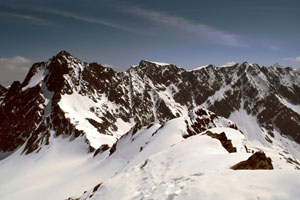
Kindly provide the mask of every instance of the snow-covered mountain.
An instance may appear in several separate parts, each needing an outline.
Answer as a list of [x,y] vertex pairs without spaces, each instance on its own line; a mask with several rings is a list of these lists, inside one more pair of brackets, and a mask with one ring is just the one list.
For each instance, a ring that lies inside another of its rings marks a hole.
[[[47,61],[34,64],[23,82],[14,82],[8,89],[0,86],[0,159],[0,199],[65,199],[69,197],[85,199],[196,199],[201,194],[207,199],[214,199],[231,193],[234,187],[243,186],[237,193],[237,198],[246,198],[251,192],[261,198],[270,197],[292,199],[298,197],[297,189],[300,185],[299,172],[290,169],[300,169],[300,71],[291,68],[269,67],[261,67],[255,64],[242,63],[224,67],[209,65],[193,70],[186,70],[171,64],[152,62],[142,60],[138,66],[133,66],[125,72],[117,72],[110,68],[96,63],[86,63],[63,51]],[[274,171],[238,172],[231,169],[274,169]],[[206,184],[225,189],[218,193],[213,189],[207,190]],[[285,188],[274,180],[286,183]],[[53,196],[43,196],[50,190]],[[246,183],[249,178],[256,183]],[[266,186],[266,190],[257,189]],[[226,182],[231,179],[231,185]]]

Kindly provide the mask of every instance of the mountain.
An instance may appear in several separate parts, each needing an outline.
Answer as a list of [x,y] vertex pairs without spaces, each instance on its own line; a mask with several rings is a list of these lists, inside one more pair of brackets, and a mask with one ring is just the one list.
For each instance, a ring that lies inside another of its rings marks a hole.
[[[142,60],[138,66],[133,66],[124,72],[116,72],[111,68],[95,63],[84,63],[66,51],[62,51],[47,61],[33,64],[23,83],[16,81],[8,89],[0,86],[0,159],[0,189],[0,197],[12,199],[26,198],[37,199],[45,199],[44,192],[55,191],[55,199],[59,199],[71,197],[85,199],[119,199],[150,198],[154,192],[157,198],[168,199],[188,197],[195,198],[197,193],[191,186],[190,182],[199,182],[203,177],[216,187],[238,174],[246,179],[254,180],[259,188],[265,183],[273,193],[281,186],[272,182],[299,177],[298,171],[256,172],[239,173],[229,169],[300,169],[300,153],[300,71],[291,68],[273,67],[261,67],[256,64],[242,63],[220,67],[209,65],[193,70],[186,70],[171,64],[153,62]],[[237,186],[252,187],[247,183],[234,177],[232,184]],[[212,172],[216,172],[223,178],[219,184],[210,182],[209,178],[216,178]],[[126,177],[134,177],[130,186],[124,188]],[[211,198],[213,190],[206,191],[204,187],[197,188]],[[295,181],[285,187],[300,187],[299,181]],[[241,198],[246,198],[247,194],[242,188],[238,193]],[[118,186],[118,195],[114,196],[114,188],[118,182],[123,183]],[[262,192],[259,197],[266,197],[270,193]],[[293,198],[299,194],[291,193],[287,197]],[[134,188],[140,188],[135,197]],[[271,182],[263,182],[263,178],[267,178]],[[172,190],[164,195],[163,190]],[[252,173],[261,177],[253,178]],[[229,184],[225,189],[232,190]],[[162,171],[171,172],[164,175]],[[226,193],[219,192],[220,197]],[[28,175],[32,181],[28,183]]]

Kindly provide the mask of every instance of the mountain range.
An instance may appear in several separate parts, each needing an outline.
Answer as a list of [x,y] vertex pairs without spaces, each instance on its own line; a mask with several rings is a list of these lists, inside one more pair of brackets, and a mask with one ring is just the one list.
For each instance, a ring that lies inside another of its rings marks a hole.
[[206,199],[258,199],[298,199],[300,183],[300,70],[275,66],[265,67],[245,62],[221,67],[208,65],[192,70],[187,70],[176,65],[142,60],[137,66],[133,66],[124,72],[118,72],[100,64],[83,62],[66,51],[62,51],[47,61],[34,63],[23,82],[15,81],[8,88],[0,85],[0,199],[174,199],[199,199],[199,195]]

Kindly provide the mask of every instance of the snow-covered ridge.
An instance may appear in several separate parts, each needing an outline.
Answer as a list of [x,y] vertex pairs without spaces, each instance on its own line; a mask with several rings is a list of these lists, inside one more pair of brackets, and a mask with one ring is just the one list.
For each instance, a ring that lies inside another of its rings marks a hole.
[[168,63],[158,62],[154,61],[147,61],[154,64],[155,64],[159,66],[166,66],[171,64]]
[[238,63],[234,61],[230,61],[232,62],[229,62],[225,64],[219,66],[217,66],[221,68],[234,66],[234,65],[238,64]]

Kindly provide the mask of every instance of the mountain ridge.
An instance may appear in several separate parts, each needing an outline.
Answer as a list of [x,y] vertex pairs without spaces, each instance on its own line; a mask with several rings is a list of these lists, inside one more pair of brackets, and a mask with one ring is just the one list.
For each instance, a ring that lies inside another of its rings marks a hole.
[[[1,115],[4,119],[1,125],[0,136],[4,138],[15,129],[13,136],[0,141],[7,143],[16,144],[9,147],[7,144],[1,145],[2,151],[13,151],[27,141],[26,153],[29,153],[39,149],[41,143],[48,144],[47,140],[50,136],[49,128],[58,135],[67,133],[76,137],[86,135],[84,127],[94,132],[92,137],[87,136],[89,151],[93,151],[105,143],[93,144],[93,139],[88,139],[98,137],[98,133],[106,135],[104,140],[111,146],[117,138],[124,134],[136,124],[146,126],[156,121],[163,122],[187,114],[189,110],[201,106],[216,113],[216,114],[230,119],[235,112],[241,110],[248,115],[256,117],[257,123],[261,128],[260,133],[255,133],[262,143],[271,145],[273,137],[278,133],[292,138],[299,143],[300,113],[296,112],[300,103],[300,99],[297,95],[300,90],[300,85],[296,78],[300,76],[300,72],[290,68],[260,67],[256,64],[242,63],[231,66],[219,68],[212,65],[197,70],[189,71],[171,64],[160,65],[155,62],[141,60],[138,66],[130,67],[126,72],[116,72],[111,68],[95,63],[86,64],[65,51],[61,51],[46,62],[35,63],[22,83],[14,82],[7,92],[1,106]],[[18,115],[12,114],[8,120],[7,113],[16,105],[8,98],[14,98],[18,102],[22,99],[28,102],[32,96],[35,96],[33,105],[18,105],[26,111],[26,107],[33,106],[31,114],[29,118],[33,119],[33,124],[25,123],[22,110]],[[73,112],[76,106],[71,103],[74,109],[67,106],[72,100],[72,94],[75,98],[80,97],[82,103],[86,101],[96,105],[88,108],[87,117],[73,117],[69,114]],[[23,124],[17,123],[10,126],[5,125],[13,120],[17,116],[23,119]],[[22,131],[21,137],[16,136]],[[276,112],[279,106],[281,111]],[[126,127],[123,131],[120,127]],[[32,135],[32,131],[37,133]],[[113,137],[108,139],[108,135]]]

